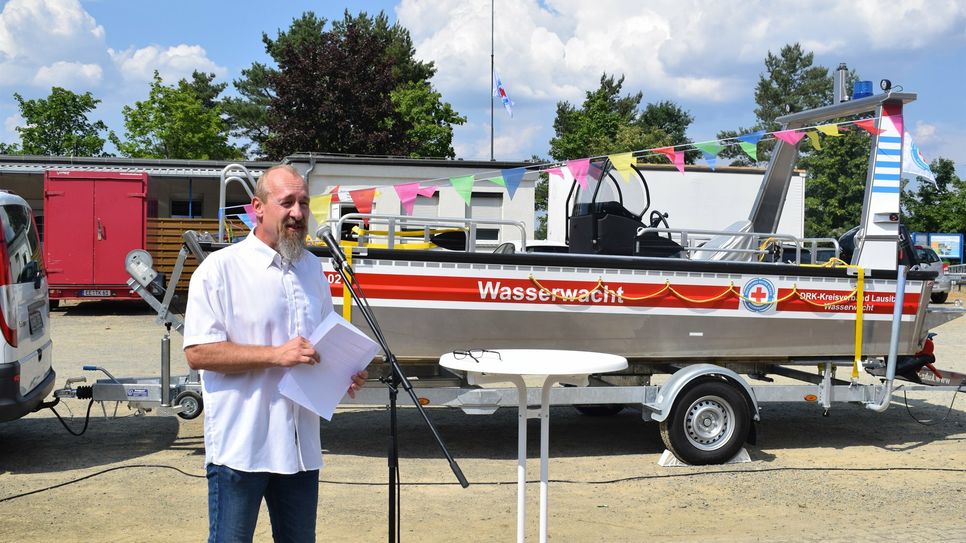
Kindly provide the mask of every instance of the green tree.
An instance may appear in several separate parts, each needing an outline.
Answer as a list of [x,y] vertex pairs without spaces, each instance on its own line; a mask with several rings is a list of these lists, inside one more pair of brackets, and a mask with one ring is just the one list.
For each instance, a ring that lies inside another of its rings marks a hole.
[[954,161],[940,157],[930,163],[930,169],[936,177],[935,181],[917,176],[915,190],[911,189],[908,183],[904,184],[902,195],[903,222],[914,232],[966,232],[966,182],[956,175]]
[[274,95],[271,89],[268,78],[272,70],[263,64],[255,62],[250,68],[242,70],[242,78],[234,80],[233,85],[241,97],[226,97],[222,103],[222,108],[227,117],[232,136],[251,142],[245,147],[250,158],[259,158],[264,156],[263,146],[269,135],[268,126],[268,108]]
[[410,151],[410,157],[440,157],[455,158],[455,152],[452,146],[453,135],[452,126],[466,123],[466,117],[458,115],[448,103],[442,102],[440,94],[433,91],[430,85],[423,81],[414,81],[398,87],[390,93],[392,103],[399,117],[408,128],[406,138],[415,145]]
[[14,93],[14,98],[18,104],[25,126],[17,127],[21,140],[18,150],[16,145],[6,147],[6,151],[17,150],[18,154],[64,156],[102,156],[105,140],[99,134],[107,130],[107,126],[100,120],[91,122],[87,115],[95,109],[100,100],[94,98],[90,92],[80,94],[58,87],[53,87],[47,98],[26,100],[18,93]]
[[[755,93],[755,124],[750,128],[739,128],[733,131],[722,131],[717,134],[719,141],[760,130],[772,132],[782,128],[774,120],[780,116],[832,104],[832,78],[827,67],[813,65],[815,54],[803,50],[799,43],[784,45],[776,56],[769,50],[765,59],[765,73],[760,74]],[[737,146],[729,146],[719,155],[725,158],[732,158],[732,165],[752,165],[752,160]],[[758,149],[758,163],[767,163],[775,141],[765,140],[760,143]]]
[[[209,95],[199,96],[196,89],[200,80],[210,82],[207,76],[193,77],[192,83],[183,79],[173,86],[165,86],[156,70],[147,100],[135,102],[134,107],[126,106],[122,110],[126,132],[124,142],[112,132],[109,137],[123,155],[138,158],[227,159],[240,158],[241,151],[228,143],[228,125],[221,117],[220,108]],[[205,106],[206,97],[212,105]]]
[[[578,108],[567,102],[558,102],[554,125],[555,135],[550,141],[550,155],[556,160],[595,156],[687,143],[686,130],[693,121],[693,116],[668,100],[648,105],[642,110],[638,109],[643,97],[643,92],[621,96],[624,77],[618,79],[605,73],[601,77],[599,89],[587,92],[582,107]],[[666,162],[664,157],[641,157],[641,161],[662,163]]]
[[863,130],[853,129],[842,133],[840,137],[827,137],[822,142],[822,150],[808,154],[800,160],[799,165],[806,170],[805,187],[805,236],[810,237],[837,237],[860,222],[872,139]]
[[422,156],[452,156],[452,126],[465,122],[428,82],[435,73],[434,63],[417,60],[408,30],[397,24],[391,24],[384,12],[372,17],[363,12],[355,17],[346,11],[342,20],[332,22],[327,31],[328,21],[308,11],[294,21],[286,31],[280,30],[274,40],[264,33],[262,38],[267,52],[273,59],[275,67],[254,63],[234,84],[242,97],[226,100],[225,109],[231,122],[234,135],[250,139],[253,143],[251,152],[274,158],[301,151]]
[[16,143],[10,144],[0,142],[0,155],[18,155],[22,154],[19,147]]

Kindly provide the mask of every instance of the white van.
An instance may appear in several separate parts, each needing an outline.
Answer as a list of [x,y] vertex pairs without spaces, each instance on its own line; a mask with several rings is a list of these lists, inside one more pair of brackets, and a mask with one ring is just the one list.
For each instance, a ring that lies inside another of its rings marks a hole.
[[15,420],[29,413],[42,403],[54,386],[55,373],[52,367],[52,345],[49,328],[48,288],[37,227],[30,207],[22,197],[0,190],[0,329],[2,356],[0,360],[0,422]]

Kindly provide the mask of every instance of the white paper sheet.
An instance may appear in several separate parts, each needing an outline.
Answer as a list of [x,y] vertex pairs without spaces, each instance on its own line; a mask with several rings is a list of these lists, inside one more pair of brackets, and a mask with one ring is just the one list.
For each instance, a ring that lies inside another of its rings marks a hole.
[[336,313],[332,311],[312,333],[308,339],[315,347],[321,358],[320,363],[313,365],[300,365],[289,368],[278,385],[281,394],[329,421],[336,407],[345,394],[352,381],[351,377],[365,368],[372,360],[379,348],[378,344]]

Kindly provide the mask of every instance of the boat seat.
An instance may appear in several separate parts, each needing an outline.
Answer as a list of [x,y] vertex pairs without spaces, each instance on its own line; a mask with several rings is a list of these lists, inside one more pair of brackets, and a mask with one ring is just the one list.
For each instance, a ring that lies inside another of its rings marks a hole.
[[493,252],[495,254],[510,254],[515,253],[516,249],[514,242],[504,242],[496,247]]
[[735,252],[734,249],[751,249],[754,240],[751,236],[729,235],[730,232],[739,233],[751,232],[752,223],[748,220],[741,220],[733,223],[724,229],[722,233],[712,238],[698,250],[693,252],[691,258],[693,260],[720,261],[748,261],[752,260],[753,253],[741,252]]

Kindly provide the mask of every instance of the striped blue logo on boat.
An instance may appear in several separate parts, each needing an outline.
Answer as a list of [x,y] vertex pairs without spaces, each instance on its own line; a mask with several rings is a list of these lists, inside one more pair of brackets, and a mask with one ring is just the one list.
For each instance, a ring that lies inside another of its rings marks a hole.
[[763,312],[767,311],[775,306],[776,296],[776,289],[773,283],[769,279],[759,277],[751,280],[746,283],[742,290],[742,302],[745,308],[753,312]]

